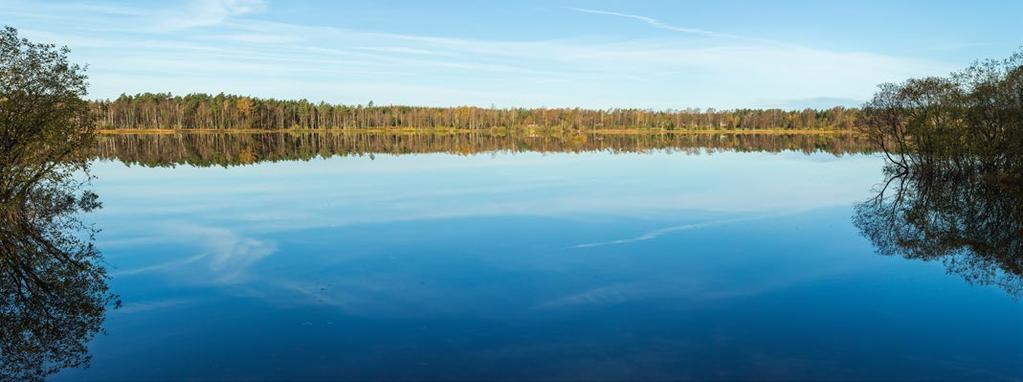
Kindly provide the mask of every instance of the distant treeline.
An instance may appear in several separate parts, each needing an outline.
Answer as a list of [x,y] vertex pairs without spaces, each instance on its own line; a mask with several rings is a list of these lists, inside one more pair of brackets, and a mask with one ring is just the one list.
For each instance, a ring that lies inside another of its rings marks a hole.
[[505,153],[535,152],[546,153],[602,151],[616,153],[675,152],[696,154],[722,151],[761,152],[800,151],[805,153],[826,152],[836,155],[873,152],[875,147],[857,135],[849,133],[817,134],[612,134],[590,133],[554,134],[504,134],[481,131],[437,134],[284,132],[244,133],[120,134],[100,136],[93,156],[99,158],[149,166],[168,166],[180,164],[199,166],[223,166],[244,165],[270,161],[309,160],[315,158],[385,154],[445,153],[463,155],[500,152]]
[[575,129],[646,128],[673,130],[848,130],[854,128],[861,112],[857,109],[838,107],[822,110],[740,109],[723,111],[693,109],[657,111],[639,109],[513,108],[387,106],[361,105],[337,105],[299,100],[281,100],[232,95],[191,94],[184,96],[174,96],[168,93],[144,93],[136,95],[123,95],[114,100],[93,101],[92,105],[98,117],[99,128],[109,129],[255,129],[278,130],[282,129],[435,128],[473,129],[534,127]]

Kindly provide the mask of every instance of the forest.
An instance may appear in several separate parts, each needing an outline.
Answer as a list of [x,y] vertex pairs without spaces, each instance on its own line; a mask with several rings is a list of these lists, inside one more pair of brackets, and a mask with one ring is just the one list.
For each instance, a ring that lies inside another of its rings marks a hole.
[[712,130],[852,130],[860,115],[859,109],[839,107],[821,110],[743,109],[730,110],[694,109],[656,111],[641,109],[613,109],[599,110],[575,108],[485,108],[470,106],[453,107],[385,106],[374,105],[372,101],[365,105],[338,105],[300,100],[281,100],[222,94],[212,95],[199,93],[177,96],[167,93],[144,93],[135,95],[123,95],[113,100],[98,100],[91,103],[100,129],[193,129],[212,130],[233,129],[275,130],[292,129],[432,128],[468,129],[517,128],[555,128],[581,130],[611,129]]
[[618,153],[673,152],[694,154],[724,151],[755,152],[776,152],[795,150],[807,153],[825,152],[837,155],[872,152],[875,146],[854,134],[608,134],[590,133],[522,135],[494,134],[484,131],[479,133],[466,132],[445,134],[288,132],[173,134],[123,134],[101,135],[92,155],[97,158],[145,166],[170,166],[182,164],[197,166],[225,166],[246,165],[269,161],[306,160],[339,156],[355,156],[384,154],[397,155],[420,153],[445,153],[459,155],[470,155],[499,152],[506,153],[538,152],[543,153],[584,152],[600,151]]

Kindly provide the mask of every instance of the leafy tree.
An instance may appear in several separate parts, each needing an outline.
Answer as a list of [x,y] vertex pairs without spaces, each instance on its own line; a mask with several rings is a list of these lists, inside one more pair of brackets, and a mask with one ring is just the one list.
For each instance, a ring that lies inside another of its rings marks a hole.
[[1023,51],[1007,59],[978,62],[969,68],[945,78],[935,77],[909,80],[901,84],[885,84],[863,109],[862,131],[888,154],[885,172],[889,177],[875,198],[858,205],[854,222],[873,243],[879,253],[913,259],[944,261],[949,270],[974,283],[997,285],[1014,296],[1023,296],[1023,55]]
[[35,187],[49,186],[54,187],[67,186],[77,172],[88,170],[88,152],[94,140],[94,120],[87,101],[82,98],[86,95],[86,76],[82,67],[68,61],[68,48],[57,48],[53,45],[32,43],[19,37],[15,28],[5,27],[0,34],[0,158],[7,170],[0,174],[0,203],[22,203]]
[[904,170],[920,168],[919,163],[949,162],[969,170],[977,161],[993,169],[1019,171],[1023,154],[1023,51],[1003,60],[986,60],[948,77],[932,77],[909,80],[901,84],[884,84],[862,111],[861,131],[886,152],[890,163]]
[[86,78],[81,67],[68,61],[68,49],[33,43],[19,37],[13,28],[7,27],[0,34],[0,381],[40,381],[63,368],[84,366],[89,362],[86,344],[101,328],[105,310],[114,297],[108,290],[106,273],[93,242],[93,229],[79,221],[78,214],[100,207],[96,194],[83,189],[88,180],[77,175],[87,172],[93,122],[88,103],[82,99],[86,90]]

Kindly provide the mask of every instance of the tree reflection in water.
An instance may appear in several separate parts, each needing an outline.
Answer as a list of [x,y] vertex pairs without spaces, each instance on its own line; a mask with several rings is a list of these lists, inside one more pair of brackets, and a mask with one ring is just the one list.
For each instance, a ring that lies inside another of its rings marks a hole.
[[872,241],[880,254],[902,256],[908,259],[939,260],[944,262],[949,272],[961,275],[970,283],[986,285],[997,285],[1015,297],[1023,296],[1023,181],[1018,172],[997,170],[981,164],[965,167],[922,163],[906,169],[892,166],[886,171],[891,175],[876,197],[857,206],[854,222],[864,235]]
[[106,273],[100,262],[100,256],[92,241],[93,230],[75,217],[78,212],[91,210],[100,206],[94,194],[86,192],[77,197],[72,194],[45,187],[35,187],[29,197],[18,203],[5,203],[0,209],[0,366],[0,380],[38,380],[63,368],[82,366],[88,362],[86,344],[100,329],[105,310],[112,297],[108,291]]
[[0,31],[0,145],[0,381],[38,381],[64,368],[88,365],[87,342],[100,331],[106,309],[115,298],[107,289],[107,276],[93,242],[94,228],[80,221],[80,214],[98,208],[100,204],[96,195],[84,189],[88,178],[87,148],[93,143],[92,122],[85,100],[85,77],[80,67],[67,62],[67,49],[58,50],[51,45],[35,44],[19,38],[12,27]]
[[368,132],[346,131],[338,132],[197,133],[167,134],[120,134],[99,136],[94,154],[97,158],[147,166],[172,166],[182,164],[197,166],[236,166],[271,161],[306,160],[321,157],[391,154],[444,153],[460,155],[500,152],[574,153],[600,151],[615,153],[641,153],[658,151],[693,154],[723,151],[754,152],[779,152],[793,149],[807,154],[825,152],[838,155],[874,152],[875,148],[870,142],[849,133],[805,134],[711,133],[608,133],[590,132],[543,134],[472,132],[435,133],[425,132]]
[[885,150],[887,161],[885,172],[890,176],[877,197],[858,206],[854,222],[883,255],[898,254],[907,258],[944,261],[950,272],[959,274],[972,283],[997,285],[1015,297],[1023,295],[1023,156],[1023,51],[1007,59],[982,61],[947,78],[914,79],[901,84],[886,84],[864,108],[864,134]]

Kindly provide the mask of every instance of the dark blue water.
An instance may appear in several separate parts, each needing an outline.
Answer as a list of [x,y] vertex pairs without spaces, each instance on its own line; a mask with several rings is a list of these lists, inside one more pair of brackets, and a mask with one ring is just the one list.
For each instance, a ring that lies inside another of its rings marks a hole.
[[873,196],[872,189],[882,179],[880,157],[790,153],[717,153],[712,155],[587,153],[575,154],[414,155],[341,158],[224,168],[142,168],[110,162],[96,163],[94,187],[105,208],[88,217],[104,230],[96,237],[124,306],[107,314],[106,333],[91,341],[92,367],[58,373],[56,380],[273,379],[903,379],[1010,380],[1023,378],[1023,303],[996,287],[969,284],[941,264],[879,255],[852,223],[853,205]]

